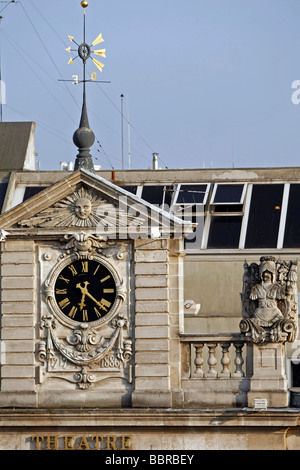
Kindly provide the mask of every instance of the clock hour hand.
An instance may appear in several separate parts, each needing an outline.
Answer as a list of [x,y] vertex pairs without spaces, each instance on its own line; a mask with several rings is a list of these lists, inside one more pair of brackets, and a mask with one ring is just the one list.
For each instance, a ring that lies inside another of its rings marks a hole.
[[84,302],[87,291],[87,285],[89,284],[88,281],[86,281],[84,282],[84,286],[83,288],[79,282],[75,287],[80,289],[82,293],[82,297],[80,303],[78,304],[80,308],[81,311],[86,305]]
[[90,283],[87,281],[84,282],[84,287],[82,287],[81,283],[78,283],[76,286],[77,289],[78,287],[81,291],[83,295],[82,296],[81,302],[79,304],[81,311],[84,305],[85,306],[84,302],[85,296],[87,296],[97,304],[99,308],[100,308],[105,311],[107,311],[107,310],[103,305],[103,304],[95,299],[88,291],[87,286]]
[[80,303],[77,304],[79,305],[81,312],[83,309],[86,305],[84,302],[85,298],[85,294],[82,294],[82,297]]

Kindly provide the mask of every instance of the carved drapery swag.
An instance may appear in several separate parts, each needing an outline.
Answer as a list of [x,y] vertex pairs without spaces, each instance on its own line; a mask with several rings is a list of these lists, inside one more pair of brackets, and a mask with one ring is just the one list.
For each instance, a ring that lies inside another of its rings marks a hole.
[[260,258],[260,264],[244,262],[243,289],[241,294],[242,310],[242,314],[243,318],[240,323],[240,329],[242,333],[251,338],[254,343],[260,344],[266,342],[292,342],[296,339],[298,332],[297,322],[298,310],[297,269],[297,262],[277,260],[271,256],[265,256]]

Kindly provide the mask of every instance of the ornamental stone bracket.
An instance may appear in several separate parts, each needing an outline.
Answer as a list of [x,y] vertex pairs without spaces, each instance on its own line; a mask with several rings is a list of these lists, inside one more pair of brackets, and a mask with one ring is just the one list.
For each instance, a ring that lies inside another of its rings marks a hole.
[[262,256],[259,264],[255,263],[248,264],[244,262],[243,289],[241,294],[242,312],[243,318],[240,323],[240,329],[250,341],[256,344],[263,344],[281,342],[292,342],[297,338],[298,330],[297,322],[298,310],[297,269],[297,262],[293,261],[285,261],[277,260],[271,256]]

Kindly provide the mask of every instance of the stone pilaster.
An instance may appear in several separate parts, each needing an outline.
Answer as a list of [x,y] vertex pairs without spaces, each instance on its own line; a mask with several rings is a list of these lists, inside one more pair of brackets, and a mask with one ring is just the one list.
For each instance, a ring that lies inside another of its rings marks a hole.
[[135,390],[133,394],[133,406],[155,407],[160,406],[172,406],[172,395],[174,390],[179,388],[179,369],[178,365],[179,353],[179,303],[178,299],[181,270],[178,261],[178,256],[174,256],[179,241],[161,240],[146,242],[140,239],[135,246],[135,331]]
[[248,406],[253,408],[255,399],[266,399],[268,407],[279,408],[288,406],[289,398],[288,385],[285,370],[285,347],[284,343],[270,343],[262,345],[250,344],[248,346],[248,360],[252,357],[253,374],[250,383],[250,389],[248,393]]
[[11,402],[16,406],[35,406],[35,372],[34,359],[35,331],[34,327],[36,303],[35,270],[35,247],[33,241],[24,240],[20,241],[7,240],[2,246],[1,259],[1,380],[0,407],[9,406]]

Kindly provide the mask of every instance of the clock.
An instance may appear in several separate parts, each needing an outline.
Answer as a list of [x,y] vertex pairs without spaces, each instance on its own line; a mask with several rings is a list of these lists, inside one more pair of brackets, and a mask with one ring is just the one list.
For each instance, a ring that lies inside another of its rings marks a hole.
[[108,266],[94,259],[77,259],[66,265],[59,271],[54,284],[54,296],[60,315],[68,321],[86,323],[96,322],[102,319],[115,309],[115,305],[117,297],[117,288],[115,276],[112,269]]

